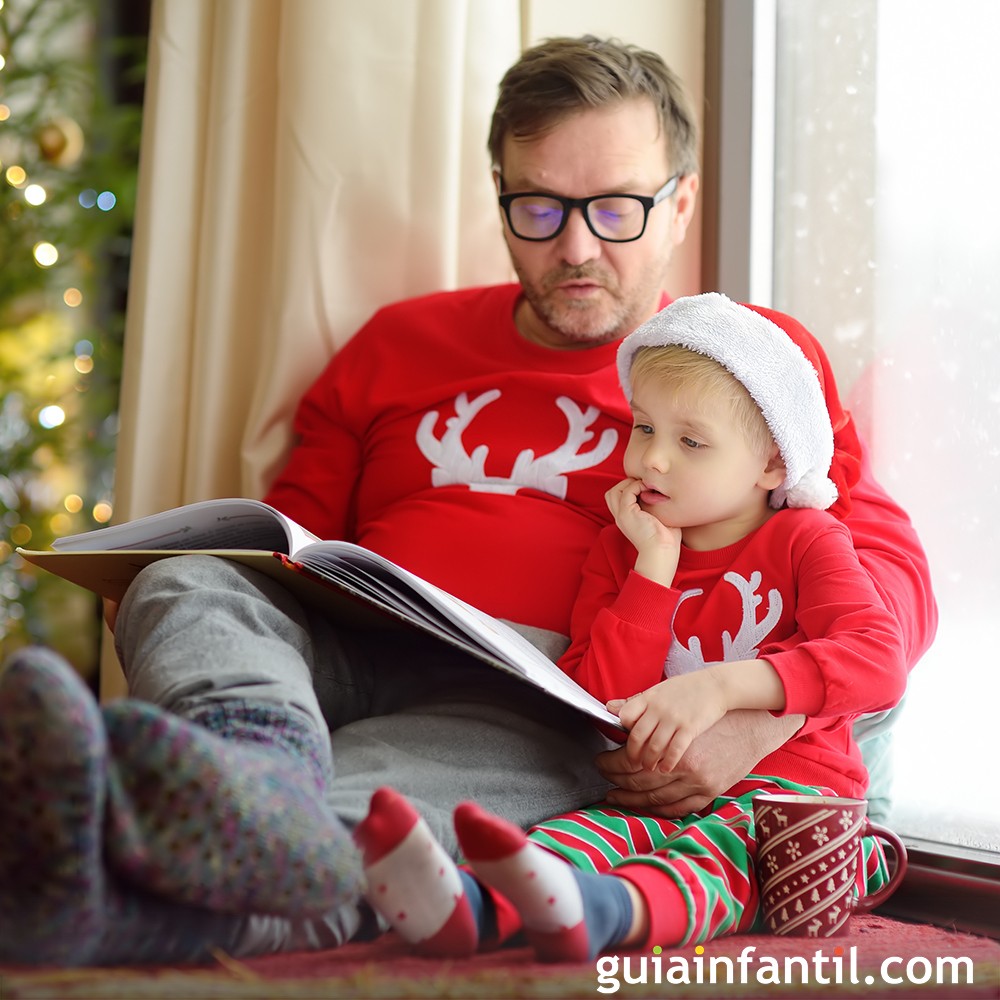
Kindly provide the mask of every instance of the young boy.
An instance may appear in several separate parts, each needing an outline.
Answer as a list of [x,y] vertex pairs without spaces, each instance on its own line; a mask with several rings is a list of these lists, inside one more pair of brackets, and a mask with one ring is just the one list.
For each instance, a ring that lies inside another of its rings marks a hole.
[[[606,495],[616,523],[603,531],[585,567],[563,669],[620,715],[631,761],[669,773],[694,738],[732,710],[756,708],[808,716],[803,729],[704,812],[675,821],[598,806],[544,822],[527,833],[467,802],[455,809],[455,829],[472,873],[452,866],[405,798],[387,788],[375,793],[369,815],[354,834],[365,855],[369,902],[403,937],[429,953],[459,955],[501,943],[522,929],[543,960],[582,960],[609,950],[682,945],[752,928],[758,911],[752,798],[770,790],[863,797],[868,779],[850,729],[858,714],[892,707],[904,693],[906,670],[900,630],[857,560],[848,530],[829,512],[850,470],[850,456],[836,454],[811,335],[787,315],[737,304],[716,293],[677,300],[624,340],[618,354],[619,376],[635,421],[624,459],[626,478]],[[857,891],[881,880],[880,856],[869,841]]]

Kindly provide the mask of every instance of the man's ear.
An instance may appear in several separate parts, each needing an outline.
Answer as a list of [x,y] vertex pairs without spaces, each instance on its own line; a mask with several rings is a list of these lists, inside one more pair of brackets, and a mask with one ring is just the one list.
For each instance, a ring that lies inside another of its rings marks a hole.
[[757,485],[768,491],[775,489],[784,482],[787,472],[785,464],[777,445],[774,445]]
[[687,174],[680,178],[677,189],[673,197],[674,212],[671,235],[674,245],[679,246],[685,239],[688,227],[693,219],[700,182],[698,173]]

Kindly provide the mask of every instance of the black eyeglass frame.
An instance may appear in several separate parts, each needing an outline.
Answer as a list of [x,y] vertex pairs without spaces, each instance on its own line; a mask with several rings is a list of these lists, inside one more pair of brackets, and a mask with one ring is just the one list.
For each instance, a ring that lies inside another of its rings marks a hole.
[[[628,193],[608,193],[582,198],[568,198],[547,192],[527,191],[500,194],[497,199],[504,211],[511,233],[518,239],[531,242],[544,242],[557,238],[564,229],[573,208],[579,208],[590,232],[601,241],[616,243],[634,242],[644,235],[650,209],[673,195],[683,174],[677,173],[668,179],[664,185],[651,196],[647,196]],[[597,231],[589,216],[588,208],[591,203],[609,198],[626,198],[638,202],[644,209],[642,225],[637,235],[620,239],[605,236]],[[511,215],[511,205],[513,200],[522,197],[545,198],[559,203],[564,211],[558,226],[550,235],[542,237],[521,236],[516,230]]]

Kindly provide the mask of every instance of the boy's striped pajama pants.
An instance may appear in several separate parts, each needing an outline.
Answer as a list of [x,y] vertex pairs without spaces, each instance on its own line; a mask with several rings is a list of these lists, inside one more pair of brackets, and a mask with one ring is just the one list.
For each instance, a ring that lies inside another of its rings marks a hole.
[[[543,822],[530,829],[528,839],[553,852],[580,870],[618,875],[637,885],[649,903],[652,928],[649,944],[682,945],[694,944],[733,933],[766,930],[759,918],[759,894],[754,868],[757,848],[752,803],[753,798],[764,793],[836,795],[831,789],[800,785],[778,777],[750,775],[700,812],[676,820],[659,818],[604,806],[587,807]],[[861,897],[876,891],[889,877],[881,846],[874,837],[865,837],[854,886]]]

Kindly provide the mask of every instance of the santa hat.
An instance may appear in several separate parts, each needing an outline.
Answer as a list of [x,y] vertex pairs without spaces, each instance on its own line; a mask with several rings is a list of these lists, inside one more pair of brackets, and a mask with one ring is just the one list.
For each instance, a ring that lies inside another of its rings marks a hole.
[[813,353],[812,345],[796,335],[803,328],[789,317],[787,327],[780,325],[784,315],[770,310],[766,316],[751,306],[737,304],[721,293],[708,293],[675,300],[623,340],[617,354],[618,374],[627,399],[632,397],[630,371],[638,349],[675,344],[715,359],[743,384],[760,408],[786,466],[786,480],[771,493],[770,506],[829,508],[838,498],[838,490],[829,476],[834,453],[834,434],[820,378],[820,365],[805,352]]

